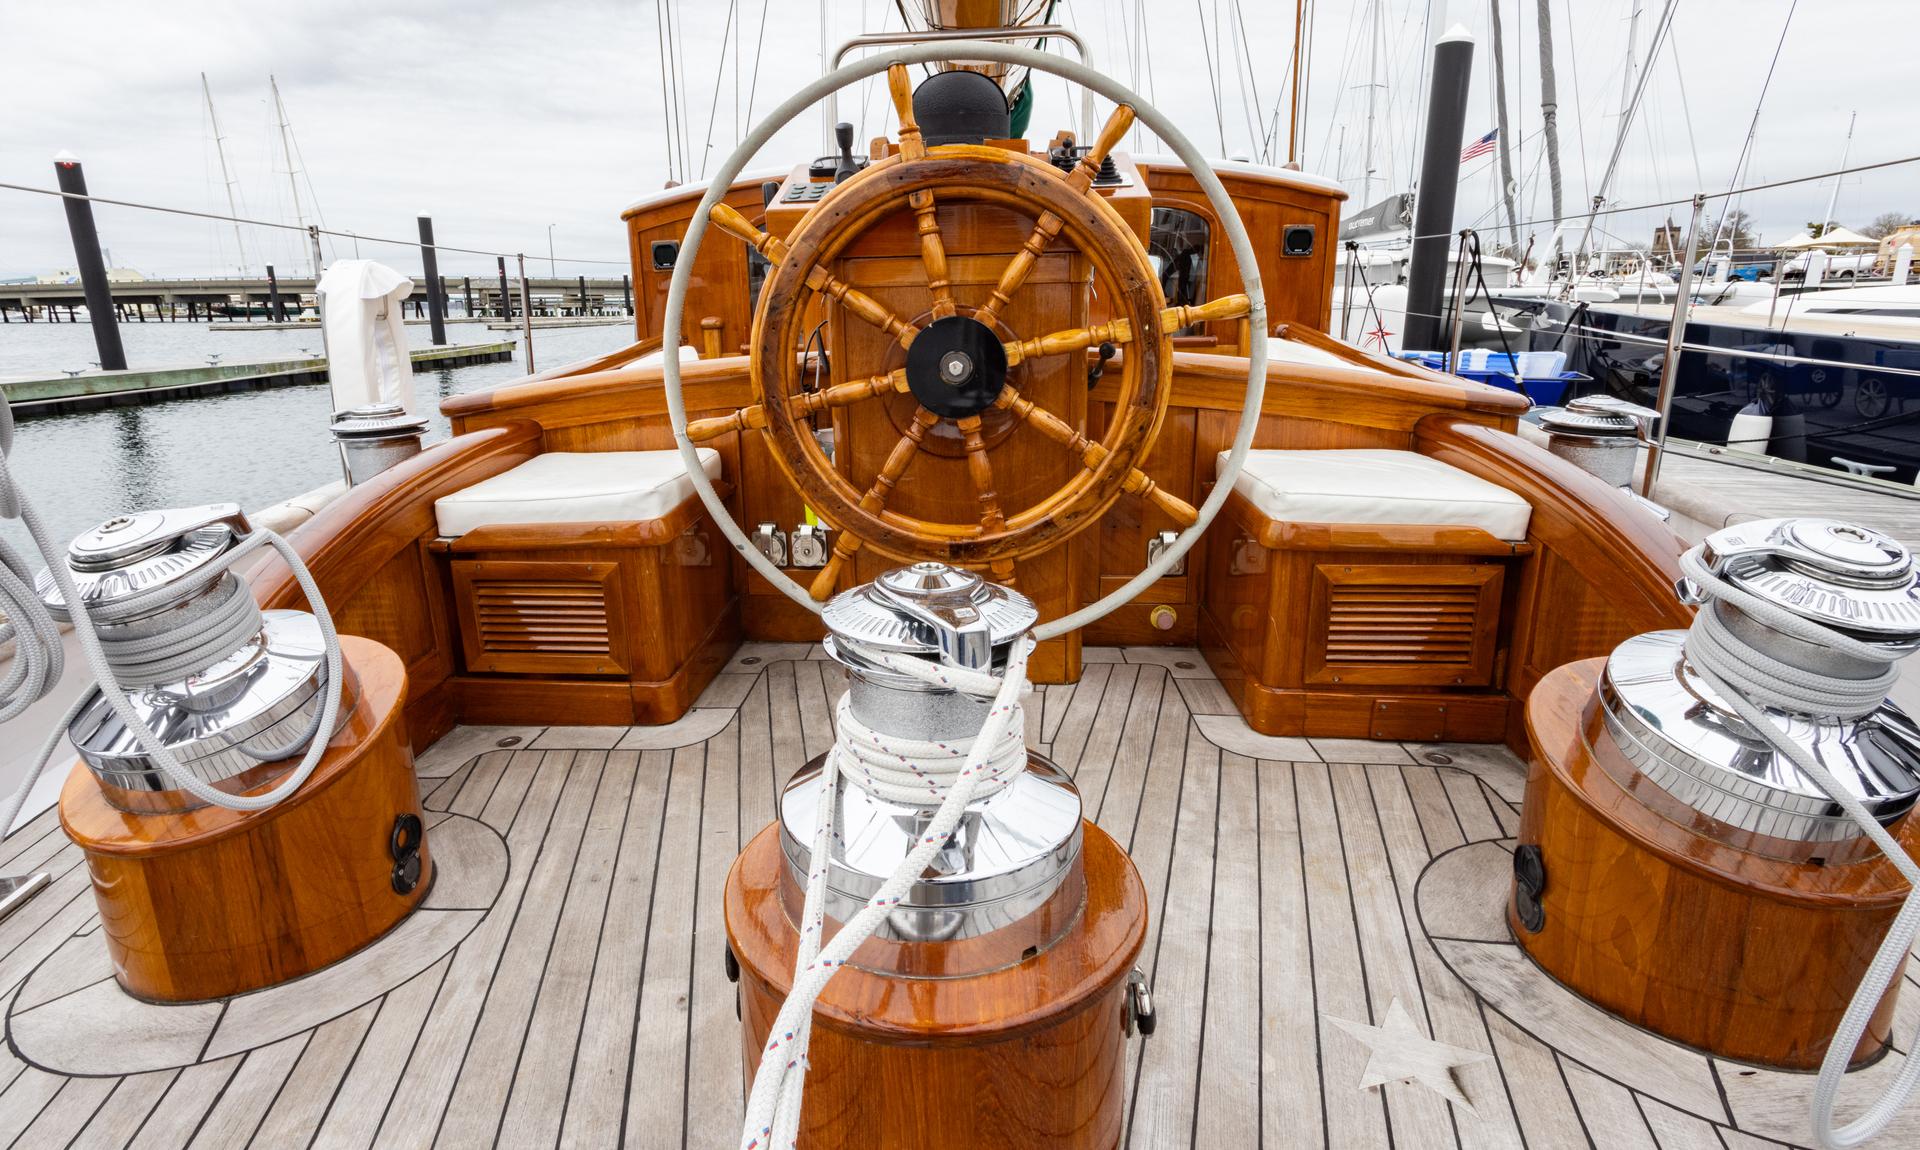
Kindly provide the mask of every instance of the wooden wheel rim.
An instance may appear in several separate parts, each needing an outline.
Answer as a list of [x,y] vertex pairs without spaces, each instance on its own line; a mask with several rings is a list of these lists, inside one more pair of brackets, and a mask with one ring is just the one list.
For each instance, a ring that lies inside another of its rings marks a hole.
[[[754,393],[765,414],[765,432],[778,465],[822,518],[893,558],[908,561],[931,558],[974,564],[1027,556],[1051,547],[1089,525],[1118,498],[1128,473],[1149,451],[1169,401],[1172,363],[1159,321],[1165,300],[1139,241],[1103,197],[1075,191],[1049,164],[1002,149],[963,145],[931,148],[923,159],[903,160],[897,155],[876,162],[838,188],[807,215],[787,243],[787,257],[778,264],[763,289],[755,323],[751,368]],[[785,349],[798,346],[810,299],[823,293],[806,282],[811,270],[828,265],[880,220],[910,208],[907,200],[915,191],[943,188],[942,202],[992,203],[1036,216],[1049,211],[1064,221],[1061,232],[1115,292],[1114,309],[1130,327],[1118,405],[1100,442],[1104,454],[1047,497],[1009,516],[997,532],[978,523],[954,524],[862,507],[863,491],[835,468],[791,407],[801,366]]]

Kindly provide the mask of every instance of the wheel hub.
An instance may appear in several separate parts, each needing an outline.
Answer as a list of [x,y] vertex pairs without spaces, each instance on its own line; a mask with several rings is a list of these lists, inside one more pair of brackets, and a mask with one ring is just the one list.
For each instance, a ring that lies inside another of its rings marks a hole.
[[907,353],[906,371],[911,392],[923,406],[943,417],[958,419],[977,415],[991,408],[1003,389],[1007,374],[1006,351],[990,327],[972,318],[956,315],[934,321],[916,336]]

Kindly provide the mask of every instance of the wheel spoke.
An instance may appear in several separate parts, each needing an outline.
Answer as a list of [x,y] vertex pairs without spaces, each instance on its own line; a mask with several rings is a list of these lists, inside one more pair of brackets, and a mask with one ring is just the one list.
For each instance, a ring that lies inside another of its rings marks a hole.
[[968,461],[968,470],[980,507],[981,528],[989,534],[1004,530],[1005,517],[1000,507],[991,464],[982,433],[982,419],[978,414],[955,420],[955,425],[962,433]]
[[[842,303],[850,312],[893,336],[904,347],[909,346],[919,330],[912,323],[896,315],[876,300],[827,272],[824,268],[816,266],[806,275],[809,288],[829,295]],[[710,220],[724,231],[740,239],[774,263],[783,262],[788,254],[783,241],[759,229],[736,210],[724,203],[716,203],[709,213]]]
[[1119,143],[1132,126],[1135,117],[1134,110],[1128,105],[1122,104],[1117,106],[1103,126],[1093,145],[1068,177],[1068,182],[1079,192],[1085,192],[1091,187],[1105,158]]
[[813,289],[831,296],[845,306],[849,312],[884,331],[898,341],[903,348],[910,346],[919,329],[909,321],[898,316],[878,301],[827,272],[824,268],[816,266],[808,273],[807,284]]
[[912,91],[913,86],[907,65],[896,63],[888,68],[888,87],[899,122],[899,142],[901,158],[906,161],[917,160],[924,155],[925,145],[913,111]]
[[1250,313],[1252,303],[1246,295],[1237,294],[1221,297],[1200,305],[1168,307],[1161,314],[1161,327],[1163,331],[1176,331],[1197,323],[1240,318]]
[[[1109,453],[1104,446],[1088,438],[1048,410],[1019,394],[1011,385],[1004,387],[995,404],[1007,409],[1049,438],[1076,453],[1087,470],[1096,469]],[[1198,518],[1197,511],[1183,500],[1162,488],[1139,468],[1131,468],[1122,483],[1122,489],[1149,501],[1183,527],[1192,525]]]
[[691,421],[687,426],[687,437],[695,443],[704,442],[732,432],[750,429],[763,429],[766,425],[765,412],[761,405],[755,404],[724,416]]
[[[870,513],[877,513],[885,507],[897,482],[917,453],[927,430],[938,421],[938,416],[922,406],[915,414],[860,501],[860,508]],[[824,601],[830,596],[844,569],[859,551],[864,541],[843,529],[835,532],[832,556],[810,586],[809,594],[816,601]]]
[[[1013,296],[1031,273],[1040,256],[1064,226],[1064,220],[1053,212],[1042,212],[1021,248],[1010,261],[977,318],[989,323],[1010,304]],[[1131,127],[1134,119],[1133,108],[1119,104],[1106,122],[1090,151],[1066,178],[1076,192],[1086,192],[1091,186],[1104,159]]]
[[1030,274],[1038,259],[1064,225],[1064,219],[1050,211],[1043,211],[1020,249],[1009,262],[985,304],[975,315],[981,322],[991,324],[1001,311],[1011,303],[1012,297]]
[[789,410],[795,418],[803,417],[823,409],[847,406],[877,395],[909,392],[909,386],[905,368],[859,380],[835,385],[816,391],[794,395],[788,400]]
[[782,262],[786,255],[786,247],[783,241],[758,228],[741,213],[726,203],[718,202],[709,212],[709,220],[722,230],[746,243],[774,263]]
[[933,192],[924,189],[910,194],[909,201],[917,216],[922,258],[932,299],[931,314],[935,320],[953,316],[956,310],[952,295],[947,259]]
[[1123,344],[1132,341],[1131,321],[1121,319],[1108,324],[1051,333],[1023,341],[1010,341],[1003,344],[1009,369],[1027,360],[1074,353],[1104,342]]

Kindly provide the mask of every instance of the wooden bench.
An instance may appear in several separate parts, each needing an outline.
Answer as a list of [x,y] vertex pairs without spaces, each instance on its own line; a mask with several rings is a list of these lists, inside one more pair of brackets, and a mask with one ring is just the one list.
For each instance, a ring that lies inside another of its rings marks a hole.
[[[466,720],[514,724],[617,725],[669,723],[685,713],[738,645],[740,633],[731,554],[672,451],[546,454],[436,503],[441,535],[430,548],[443,558],[461,664],[453,680],[461,716]],[[708,473],[718,479],[719,457],[705,451]]]
[[1249,724],[1264,735],[1495,742],[1504,738],[1509,700],[1502,681],[1509,616],[1519,580],[1508,577],[1517,557],[1528,553],[1526,501],[1492,484],[1411,451],[1255,451],[1208,537],[1207,582],[1200,623],[1201,648]]

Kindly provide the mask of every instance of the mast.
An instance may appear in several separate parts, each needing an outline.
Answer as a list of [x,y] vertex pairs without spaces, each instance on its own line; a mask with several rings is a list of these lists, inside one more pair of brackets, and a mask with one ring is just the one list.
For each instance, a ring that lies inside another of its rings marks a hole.
[[[1821,222],[1821,234],[1825,234],[1833,220],[1833,215],[1837,202],[1842,176],[1836,174],[1834,187],[1828,201]],[[1841,160],[1838,171],[1845,171],[1850,155],[1851,140],[1858,111],[1850,114],[1849,128],[1846,137]]]
[[1496,121],[1500,178],[1508,224],[1509,252],[1518,252],[1517,214],[1509,142],[1508,108],[1506,90],[1500,0],[1490,0],[1491,28],[1491,43],[1497,108]]
[[[287,117],[275,78],[271,73],[269,79],[271,91],[278,120],[278,126],[289,182],[296,224],[304,230],[306,225],[300,198]],[[313,274],[318,275],[317,266]]]
[[1371,186],[1375,173],[1375,123],[1377,99],[1381,86],[1379,80],[1381,28],[1379,0],[1372,0],[1368,8],[1372,24],[1369,34],[1369,74],[1366,124],[1363,153],[1364,157],[1362,203],[1371,203]]
[[1305,0],[1296,0],[1292,66],[1291,70],[1292,84],[1288,152],[1288,166],[1298,166],[1297,138],[1301,99],[1302,42]]
[[1544,145],[1549,173],[1550,200],[1555,236],[1543,258],[1543,263],[1551,263],[1557,253],[1558,233],[1562,217],[1562,182],[1557,133],[1557,100],[1554,76],[1554,53],[1551,29],[1551,0],[1537,0],[1536,9],[1537,34],[1540,61],[1539,72]]
[[1630,109],[1633,89],[1636,60],[1635,55],[1637,47],[1637,28],[1642,12],[1642,5],[1636,0],[1630,16],[1621,97],[1621,118],[1625,119]]
[[205,102],[214,137],[218,160],[229,206],[229,215],[234,218],[233,226],[238,252],[239,270],[244,274],[248,266],[236,198],[234,181],[230,174],[224,151],[224,137],[221,132],[206,76],[202,71],[201,77]]

